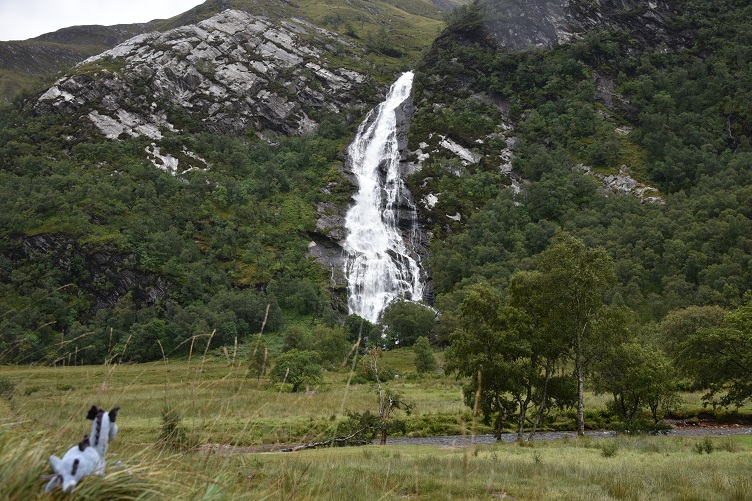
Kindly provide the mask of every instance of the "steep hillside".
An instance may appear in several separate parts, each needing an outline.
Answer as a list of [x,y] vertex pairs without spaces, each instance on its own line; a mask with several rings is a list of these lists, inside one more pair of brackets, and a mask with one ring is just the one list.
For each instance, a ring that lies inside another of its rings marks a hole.
[[338,251],[329,236],[341,236],[340,218],[354,188],[342,171],[342,152],[356,124],[399,70],[411,64],[439,30],[441,9],[423,1],[330,3],[312,0],[298,4],[290,2],[210,1],[159,26],[163,31],[146,32],[76,66],[46,89],[25,96],[0,116],[0,152],[2,196],[0,279],[2,286],[2,360],[53,360],[80,351],[82,361],[98,361],[114,349],[128,349],[130,359],[158,358],[161,352],[186,352],[197,335],[219,346],[259,331],[269,307],[265,331],[280,330],[284,319],[301,317],[329,322],[346,308],[340,281],[331,279],[333,272],[308,259],[311,254],[324,258]]
[[9,103],[22,89],[32,87],[37,79],[49,77],[69,68],[86,58],[100,53],[136,35],[157,29],[156,22],[142,24],[107,26],[79,26],[66,28],[25,41],[0,42],[0,105]]
[[157,32],[136,37],[110,50],[83,62],[70,77],[63,77],[39,97],[32,110],[38,115],[59,114],[69,120],[80,120],[84,115],[107,138],[116,139],[122,134],[160,140],[164,131],[177,132],[176,124],[187,132],[207,129],[213,132],[240,134],[250,129],[260,132],[300,135],[314,131],[318,124],[310,115],[325,113],[339,114],[346,105],[362,110],[363,102],[357,97],[368,77],[355,71],[329,65],[319,47],[330,47],[328,51],[346,58],[354,46],[343,38],[304,22],[291,22],[280,25],[241,11],[227,10],[197,24],[174,29],[162,34]]
[[[448,0],[432,2],[425,0],[412,0],[327,2],[319,0],[303,0],[295,3],[278,0],[260,2],[245,0],[210,0],[184,13],[167,20],[154,20],[139,24],[107,26],[78,26],[63,29],[25,41],[0,42],[0,105],[10,102],[22,89],[32,87],[39,78],[49,78],[136,35],[158,31],[163,32],[186,25],[195,24],[227,9],[234,9],[273,19],[288,19],[296,17],[358,40],[375,51],[407,56],[413,59],[429,44],[441,26],[442,14],[456,5],[464,4],[464,0]],[[392,66],[388,61],[366,57],[367,64],[378,62],[380,66]],[[381,77],[383,84],[390,79],[393,72],[387,71]]]
[[430,271],[441,321],[439,337],[451,332],[466,286],[483,281],[502,291],[512,273],[525,268],[561,228],[610,252],[620,281],[606,301],[631,307],[645,323],[661,319],[669,310],[693,304],[737,307],[752,287],[752,192],[750,175],[752,125],[750,7],[740,0],[652,2],[521,2],[482,0],[457,10],[442,33],[441,8],[420,0],[322,2],[212,0],[77,65],[38,92],[28,93],[0,114],[0,347],[3,361],[58,361],[72,354],[84,362],[99,362],[116,351],[133,360],[157,359],[164,353],[186,353],[199,337],[215,347],[242,341],[265,325],[265,332],[335,324],[347,314],[340,270],[326,260],[341,255],[342,217],[355,188],[344,170],[344,152],[356,125],[401,70],[416,67],[405,170],[430,240]]
[[483,30],[501,49],[520,50],[535,47],[549,48],[574,41],[587,32],[608,30],[627,33],[638,45],[655,47],[660,44],[676,46],[683,42],[685,33],[678,33],[671,29],[681,12],[679,2],[672,0],[658,0],[645,2],[641,0],[574,0],[501,0],[492,2],[479,2],[479,13]]
[[[639,10],[634,2],[614,2],[652,21],[622,23],[630,11],[608,10],[609,2],[579,2],[579,6],[591,5],[591,14],[580,12],[556,33],[532,29],[537,34],[514,46],[508,34],[528,29],[523,20],[549,19],[540,9],[561,14],[557,2],[521,3],[487,0],[457,12],[421,65],[415,97],[418,111],[411,127],[412,190],[421,203],[421,218],[434,237],[430,248],[433,280],[440,311],[454,312],[466,285],[486,280],[503,290],[511,273],[529,266],[529,257],[544,249],[558,228],[573,233],[588,244],[605,246],[615,259],[620,282],[612,301],[632,307],[644,320],[659,319],[669,310],[694,304],[737,306],[752,287],[748,233],[752,229],[749,168],[752,164],[749,98],[751,50],[749,31],[752,10],[743,2],[657,2]],[[504,15],[511,3],[529,10],[523,14]],[[591,25],[592,12],[609,22]],[[445,315],[447,333],[451,328],[451,315]]]

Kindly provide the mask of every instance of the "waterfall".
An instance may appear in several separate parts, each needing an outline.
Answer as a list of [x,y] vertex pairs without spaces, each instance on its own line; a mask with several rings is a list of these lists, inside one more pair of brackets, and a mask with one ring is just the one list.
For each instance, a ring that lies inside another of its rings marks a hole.
[[397,137],[397,110],[410,95],[413,78],[413,72],[406,72],[391,87],[385,101],[370,112],[359,128],[355,139],[347,151],[351,166],[360,187],[354,198],[354,204],[347,213],[345,222],[348,235],[343,245],[346,253],[345,266],[349,294],[348,305],[351,314],[356,314],[372,322],[376,322],[381,312],[390,301],[399,296],[416,301],[422,299],[423,287],[418,259],[408,247],[398,226],[398,221],[408,222],[406,232],[409,241],[417,235],[417,218],[414,206],[405,208],[411,198],[399,174],[400,155]]

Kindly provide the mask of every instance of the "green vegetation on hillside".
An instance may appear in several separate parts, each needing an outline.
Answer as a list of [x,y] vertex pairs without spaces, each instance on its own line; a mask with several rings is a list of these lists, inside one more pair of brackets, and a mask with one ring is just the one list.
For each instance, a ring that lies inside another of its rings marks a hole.
[[[421,208],[421,219],[431,233],[430,258],[432,282],[441,319],[434,332],[436,342],[449,345],[448,368],[466,378],[466,405],[481,411],[489,424],[519,420],[519,433],[535,421],[529,415],[544,411],[554,391],[547,378],[553,375],[577,380],[612,396],[611,410],[626,426],[647,428],[674,405],[677,387],[709,388],[706,404],[740,406],[750,401],[747,372],[715,368],[746,366],[750,328],[730,319],[746,315],[752,289],[749,235],[752,231],[752,156],[749,99],[752,39],[748,36],[752,10],[745,2],[681,2],[681,15],[666,26],[673,46],[655,46],[618,29],[596,31],[550,50],[534,49],[516,52],[500,51],[484,17],[490,10],[501,16],[500,2],[482,0],[457,11],[417,70],[415,99],[418,109],[410,131],[410,147],[431,155],[408,181],[417,201],[435,195],[437,203]],[[569,255],[583,260],[589,252],[606,253],[614,285],[600,288],[580,283],[587,266],[565,267],[562,261],[546,261],[563,237],[576,242]],[[656,326],[668,314],[681,315],[686,307],[722,307],[728,323],[706,331],[695,325],[685,331],[690,343],[671,336],[669,326]],[[641,201],[636,195],[603,189],[601,180],[589,171],[604,177],[624,171],[659,190],[659,201]],[[463,163],[440,144],[444,136],[483,157],[479,163]],[[500,153],[511,146],[517,186],[501,170],[507,160]],[[584,296],[569,297],[570,286],[597,293],[584,304]],[[678,379],[671,362],[686,367]],[[583,356],[594,365],[579,367]],[[535,345],[540,335],[548,342]],[[638,376],[653,373],[650,381]]]
[[[267,332],[301,326],[303,336],[341,321],[345,293],[328,282],[329,273],[306,257],[311,240],[325,240],[316,230],[317,203],[331,211],[346,206],[353,188],[337,169],[356,116],[314,117],[323,125],[315,135],[302,138],[274,137],[233,137],[207,133],[181,109],[170,109],[170,116],[182,132],[168,134],[157,146],[175,155],[181,163],[197,167],[174,177],[144,158],[152,143],[142,138],[103,139],[86,120],[51,114],[36,117],[30,109],[30,90],[0,114],[1,209],[0,310],[0,350],[3,362],[96,363],[125,353],[126,359],[144,361],[190,351],[197,343],[211,347],[241,343],[260,331],[268,304]],[[443,23],[440,8],[419,0],[392,2],[246,2],[207,2],[180,16],[153,25],[162,30],[202,20],[227,7],[276,18],[302,17],[321,27],[340,32],[352,45],[342,44],[328,53],[383,83],[391,81],[395,72],[409,67],[429,44]],[[94,77],[103,67],[111,72],[122,72],[122,60],[105,59],[74,71]],[[87,32],[68,31],[51,36],[56,44],[65,36],[85,37]]]
[[[432,132],[444,134],[462,145],[488,155],[480,163],[457,168],[449,153],[433,155],[409,184],[419,200],[428,193],[438,193],[438,203],[421,216],[435,237],[431,244],[431,272],[440,310],[451,310],[466,286],[482,279],[503,288],[515,270],[528,268],[529,258],[547,247],[557,228],[563,228],[589,246],[603,246],[615,260],[618,283],[608,301],[624,304],[637,311],[643,321],[659,320],[672,309],[694,305],[739,306],[752,286],[752,270],[748,259],[752,229],[751,126],[749,65],[752,61],[752,42],[748,35],[752,9],[742,2],[726,1],[721,8],[717,2],[684,2],[683,16],[671,28],[687,45],[674,49],[639,45],[624,32],[593,32],[578,40],[547,51],[536,49],[513,53],[498,50],[491,39],[483,37],[484,24],[475,6],[459,12],[418,69],[416,96],[418,112],[410,132],[413,150],[422,141],[434,146],[439,139]],[[637,197],[601,190],[599,180],[575,167],[581,163],[602,174],[614,174],[624,164],[635,178],[659,188],[664,203],[641,203]],[[508,137],[514,137],[515,171],[528,181],[519,194],[504,188],[510,181],[498,171],[502,159],[495,160]],[[512,131],[501,131],[502,116],[515,127]],[[459,223],[446,217],[457,212],[463,217]]]
[[[77,124],[65,125],[58,116],[33,119],[21,112],[6,110],[0,135],[1,197],[2,350],[4,362],[51,361],[72,355],[85,362],[100,362],[130,344],[130,357],[139,360],[161,358],[161,351],[187,353],[194,336],[212,337],[212,345],[228,344],[259,332],[267,303],[271,305],[267,327],[271,332],[281,327],[281,310],[329,322],[336,299],[326,285],[326,272],[305,257],[311,233],[315,231],[315,203],[348,196],[351,188],[334,166],[350,130],[343,123],[333,123],[309,138],[279,138],[275,146],[261,140],[204,134],[165,139],[189,148],[211,165],[209,170],[195,170],[176,177],[159,170],[144,158],[145,139],[114,141],[78,135]],[[330,184],[327,194],[319,189]]]

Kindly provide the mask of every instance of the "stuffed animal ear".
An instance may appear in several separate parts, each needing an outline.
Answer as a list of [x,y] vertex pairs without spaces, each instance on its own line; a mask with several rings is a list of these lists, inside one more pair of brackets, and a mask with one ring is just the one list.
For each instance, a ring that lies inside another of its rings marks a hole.
[[96,417],[99,411],[95,404],[90,409],[87,414],[86,419],[90,420],[94,420]]
[[61,473],[62,464],[62,460],[56,456],[52,455],[49,459],[50,464],[53,470],[57,473]]
[[116,420],[117,414],[120,409],[119,405],[111,410],[110,410],[108,414],[109,416],[110,422],[115,422]]
[[64,482],[62,488],[63,492],[71,492],[75,488],[77,483],[77,479],[73,478],[71,478],[65,481]]

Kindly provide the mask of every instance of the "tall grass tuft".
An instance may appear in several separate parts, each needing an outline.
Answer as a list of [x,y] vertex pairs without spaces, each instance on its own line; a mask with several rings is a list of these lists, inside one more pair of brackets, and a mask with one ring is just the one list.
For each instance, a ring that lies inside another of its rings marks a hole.
[[608,440],[604,441],[600,448],[602,456],[608,458],[616,456],[618,452],[619,448],[619,444],[614,440]]
[[752,480],[746,478],[738,479],[734,484],[731,490],[731,499],[734,501],[748,501],[751,497],[750,493],[752,493]]
[[9,401],[13,399],[14,393],[15,395],[16,386],[9,378],[5,377],[0,377],[0,397],[5,399]]
[[52,448],[49,441],[28,435],[22,436],[4,429],[0,429],[0,479],[0,499],[16,499],[21,500],[37,498],[45,486],[40,477],[48,471],[47,464],[48,453]]
[[737,453],[742,451],[742,448],[738,442],[730,438],[726,438],[718,443],[718,449],[726,452],[733,453]]
[[706,436],[703,441],[695,443],[694,446],[695,451],[699,454],[705,453],[710,454],[714,451],[714,445],[710,437]]
[[[59,449],[50,438],[28,434],[0,428],[0,499],[21,500],[49,499],[60,494],[59,489],[47,495],[44,490],[51,472],[48,461],[49,455]],[[106,476],[91,475],[83,479],[75,489],[72,499],[91,500],[113,499],[124,500],[138,500],[164,499],[181,487],[170,480],[170,475],[151,462],[136,459],[133,464],[113,466],[108,467]]]
[[175,451],[185,450],[190,448],[190,442],[185,428],[182,423],[182,419],[179,413],[165,406],[162,412],[162,423],[158,439],[158,443],[168,449]]

